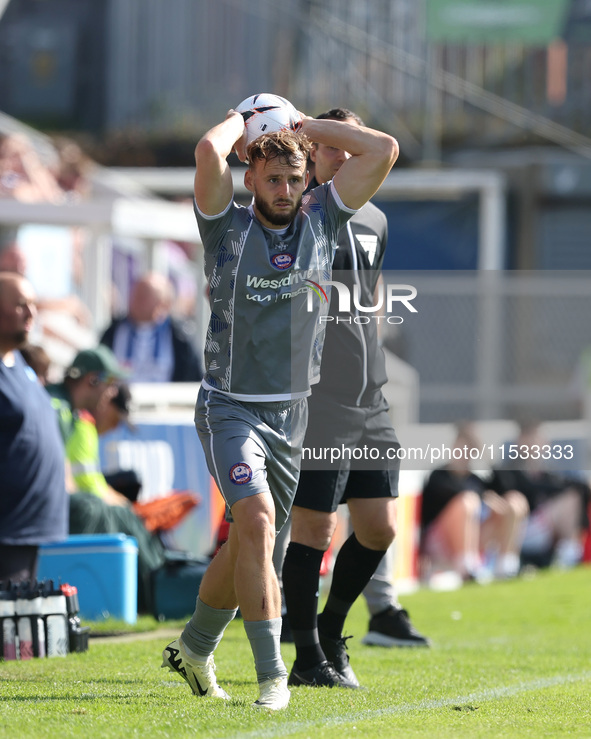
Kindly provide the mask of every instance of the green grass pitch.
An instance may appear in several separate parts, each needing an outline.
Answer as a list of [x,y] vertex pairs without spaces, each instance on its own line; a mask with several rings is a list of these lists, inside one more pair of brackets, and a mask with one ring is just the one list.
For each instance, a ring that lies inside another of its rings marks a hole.
[[[420,591],[402,599],[418,629],[433,639],[432,649],[385,649],[361,645],[368,619],[364,601],[357,602],[348,619],[345,630],[356,637],[348,642],[352,665],[365,688],[359,691],[294,688],[289,708],[275,714],[250,707],[257,694],[252,656],[240,619],[231,624],[216,654],[218,681],[233,698],[230,702],[193,697],[188,686],[177,676],[160,669],[160,652],[169,639],[155,631],[136,641],[91,639],[89,652],[62,658],[0,663],[0,737],[14,739],[140,737],[144,739],[198,737],[306,738],[405,737],[591,737],[591,567],[582,566],[568,573],[550,569],[533,577],[485,586],[471,585],[454,592]],[[293,644],[281,645],[288,670],[294,659]]]

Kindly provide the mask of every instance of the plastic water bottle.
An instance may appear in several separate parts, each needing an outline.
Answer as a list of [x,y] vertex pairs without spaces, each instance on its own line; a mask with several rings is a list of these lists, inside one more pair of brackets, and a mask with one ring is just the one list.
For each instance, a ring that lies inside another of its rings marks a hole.
[[17,618],[17,626],[19,635],[20,659],[28,659],[32,657],[46,657],[45,640],[45,626],[42,615],[42,595],[41,586],[37,584],[33,586],[27,582],[18,588],[15,607]]
[[32,594],[33,608],[33,612],[31,616],[31,625],[33,637],[33,641],[34,657],[46,657],[46,647],[45,624],[43,617],[43,600],[41,587],[39,584]]
[[0,630],[1,654],[5,660],[16,660],[18,655],[18,638],[15,617],[15,606],[16,594],[8,590],[4,591],[0,591]]
[[34,613],[35,602],[28,597],[31,593],[29,583],[25,583],[20,585],[15,603],[15,610],[19,643],[19,656],[22,661],[34,658],[33,635],[32,625],[30,616]]
[[49,581],[45,585],[43,593],[42,604],[42,615],[45,622],[46,642],[46,653],[47,657],[62,657],[67,655],[68,651],[68,620],[67,613],[66,598],[60,590],[54,590],[53,581]]

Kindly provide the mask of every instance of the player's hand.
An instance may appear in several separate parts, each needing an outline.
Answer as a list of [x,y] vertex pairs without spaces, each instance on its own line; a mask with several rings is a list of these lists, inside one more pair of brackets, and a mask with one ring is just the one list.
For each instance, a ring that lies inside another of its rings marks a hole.
[[300,120],[296,128],[296,132],[300,132],[302,128],[302,126],[306,120],[313,120],[313,118],[312,117],[305,114],[298,110],[297,112],[300,118]]
[[231,108],[227,113],[226,120],[234,116],[239,116],[243,123],[243,131],[242,135],[236,142],[233,148],[234,153],[235,153],[240,161],[245,162],[247,161],[246,150],[246,128],[244,125],[244,120],[242,114],[237,111]]
[[237,141],[234,147],[234,150],[238,158],[242,162],[247,162],[246,145],[246,131],[241,138]]

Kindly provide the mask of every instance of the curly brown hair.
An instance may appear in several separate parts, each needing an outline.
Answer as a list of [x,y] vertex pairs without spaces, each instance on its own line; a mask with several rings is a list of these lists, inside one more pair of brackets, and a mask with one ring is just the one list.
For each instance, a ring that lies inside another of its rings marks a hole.
[[266,162],[278,158],[290,166],[299,166],[302,161],[306,161],[311,147],[311,142],[305,135],[288,130],[281,131],[264,134],[253,141],[247,148],[247,155],[250,167],[256,161],[262,160]]

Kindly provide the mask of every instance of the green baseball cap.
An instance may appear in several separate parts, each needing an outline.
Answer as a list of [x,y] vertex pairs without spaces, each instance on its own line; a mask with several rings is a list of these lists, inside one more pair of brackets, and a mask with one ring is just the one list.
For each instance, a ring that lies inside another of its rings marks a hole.
[[117,379],[125,379],[128,375],[119,364],[113,352],[107,347],[99,344],[96,348],[83,350],[79,352],[66,372],[66,375],[75,379],[95,372]]

